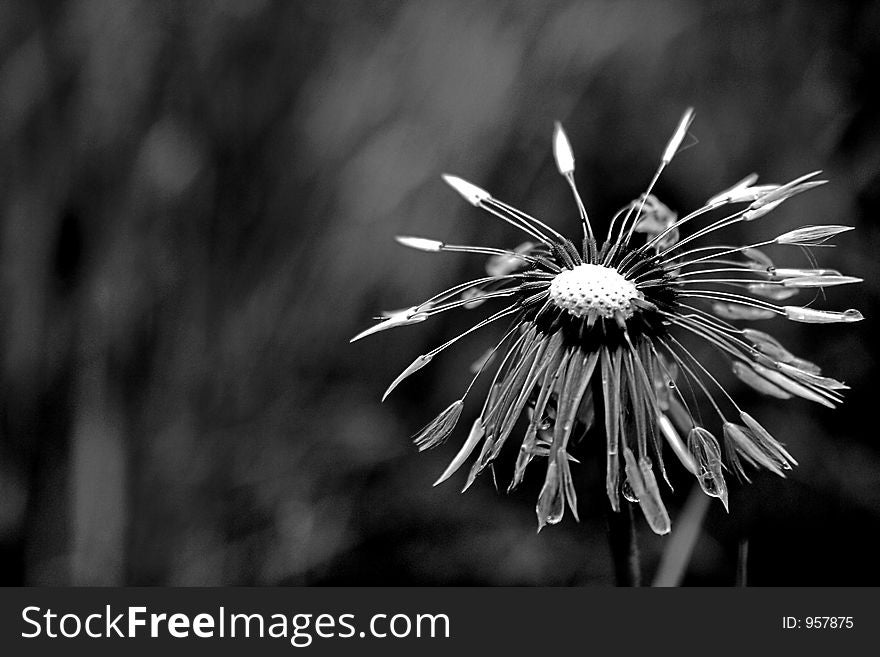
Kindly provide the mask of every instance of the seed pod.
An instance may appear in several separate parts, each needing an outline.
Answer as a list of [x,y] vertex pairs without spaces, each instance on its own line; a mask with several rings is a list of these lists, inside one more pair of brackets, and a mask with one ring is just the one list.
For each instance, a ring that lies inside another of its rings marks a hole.
[[788,306],[784,306],[783,309],[787,317],[791,320],[806,323],[847,323],[860,321],[864,319],[863,315],[856,309],[849,309],[843,312],[820,310],[804,307]]
[[739,361],[732,364],[732,369],[735,375],[742,381],[759,392],[780,399],[790,399],[792,395],[768,380],[756,372],[753,366]]
[[658,417],[658,428],[673,450],[675,454],[687,470],[696,475],[697,471],[696,466],[687,448],[675,429],[672,423],[666,415],[662,414]]
[[481,202],[492,198],[490,194],[484,190],[461,178],[453,175],[443,174],[442,179],[471,204],[478,206]]
[[719,498],[727,511],[728,505],[728,492],[722,472],[721,450],[714,436],[707,430],[701,427],[695,427],[688,435],[688,449],[697,467],[697,477],[702,490],[710,496]]
[[799,288],[820,288],[836,286],[846,284],[862,282],[863,279],[849,276],[835,275],[814,275],[812,276],[801,276],[785,279],[782,284],[784,287]]
[[382,396],[382,401],[384,401],[401,382],[417,371],[421,369],[430,363],[433,357],[431,354],[425,354],[417,357],[390,385]]
[[823,225],[819,226],[807,226],[790,231],[779,236],[774,240],[778,244],[801,245],[815,245],[820,244],[840,233],[847,232],[854,229],[850,226],[834,225]]
[[571,173],[575,170],[575,161],[572,149],[569,141],[560,123],[557,121],[554,127],[553,150],[555,159],[559,172],[564,176]]
[[407,236],[396,236],[395,239],[398,243],[404,246],[418,250],[428,252],[438,252],[443,248],[444,243],[440,241],[431,239]]
[[454,429],[461,415],[464,403],[463,400],[457,400],[444,410],[437,417],[414,436],[413,441],[421,452],[442,444]]
[[774,317],[775,313],[768,309],[754,307],[736,303],[717,302],[712,305],[713,312],[721,318],[735,320],[751,320],[768,319]]
[[480,418],[477,418],[472,426],[471,430],[467,439],[440,477],[434,482],[433,486],[437,486],[445,481],[457,471],[483,438],[485,434]]

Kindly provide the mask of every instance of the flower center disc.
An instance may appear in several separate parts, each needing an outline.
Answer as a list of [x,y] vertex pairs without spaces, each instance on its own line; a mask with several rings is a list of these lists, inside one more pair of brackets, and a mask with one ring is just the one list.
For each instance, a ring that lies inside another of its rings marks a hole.
[[562,270],[552,281],[549,289],[550,299],[555,305],[566,310],[573,315],[581,317],[592,311],[605,318],[612,318],[616,312],[621,312],[627,320],[633,315],[634,309],[631,299],[644,297],[642,293],[636,288],[635,284],[625,278],[615,269],[593,264],[580,264],[571,269]]

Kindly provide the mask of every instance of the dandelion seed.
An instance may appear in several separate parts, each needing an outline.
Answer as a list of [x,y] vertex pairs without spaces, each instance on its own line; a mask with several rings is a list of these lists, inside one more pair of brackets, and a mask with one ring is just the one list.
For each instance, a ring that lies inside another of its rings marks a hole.
[[801,276],[784,279],[781,284],[786,287],[799,288],[821,288],[862,282],[861,278],[839,275],[814,275],[810,276]]
[[751,320],[772,319],[775,315],[774,311],[767,308],[747,305],[738,303],[724,302],[717,302],[712,304],[712,310],[714,314],[721,318],[733,320]]
[[418,307],[413,307],[404,310],[387,313],[380,323],[363,331],[351,339],[350,342],[354,342],[373,334],[379,332],[392,328],[421,322],[427,320],[427,314],[420,312]]
[[758,179],[758,174],[751,174],[729,188],[713,196],[706,202],[708,206],[719,206],[725,204],[731,203],[752,202],[773,191],[778,189],[779,185],[769,185],[753,186]]
[[[818,365],[794,355],[768,333],[735,323],[783,317],[802,323],[856,322],[863,318],[857,310],[833,311],[776,303],[810,288],[828,288],[861,281],[831,269],[777,268],[761,247],[776,244],[816,247],[851,228],[837,225],[801,227],[772,239],[738,246],[710,242],[696,247],[693,242],[766,215],[782,203],[821,184],[815,171],[783,185],[759,185],[752,174],[681,219],[652,194],[654,183],[679,150],[692,121],[692,109],[680,121],[645,192],[611,218],[603,239],[595,234],[574,181],[575,160],[569,139],[557,123],[552,140],[556,165],[572,191],[584,232],[582,248],[542,221],[491,196],[488,192],[458,177],[445,175],[443,179],[470,203],[521,232],[529,240],[514,249],[455,245],[420,237],[397,237],[399,243],[421,251],[474,253],[489,256],[486,277],[456,285],[415,306],[391,313],[354,339],[391,328],[417,323],[451,310],[502,302],[501,309],[414,361],[389,385],[386,396],[409,377],[436,360],[441,351],[481,328],[503,320],[511,323],[501,339],[475,364],[466,392],[413,438],[420,451],[439,445],[453,432],[474,386],[491,365],[494,369],[488,392],[466,440],[434,485],[447,481],[472,457],[464,489],[494,463],[512,437],[520,416],[528,417],[509,487],[514,489],[537,463],[543,464],[543,484],[535,506],[539,529],[562,520],[567,507],[577,519],[576,477],[578,440],[592,431],[604,442],[607,499],[614,510],[637,503],[652,530],[662,535],[670,530],[670,519],[662,498],[660,481],[667,480],[664,457],[670,450],[706,493],[729,505],[725,469],[748,482],[747,468],[764,468],[782,477],[797,463],[784,446],[742,408],[677,336],[703,341],[729,359],[734,375],[757,392],[779,399],[800,398],[834,408],[847,385],[823,374]],[[734,204],[740,209],[710,221],[705,216]],[[708,426],[721,426],[720,442]],[[697,407],[712,409],[705,419]]]
[[839,276],[841,276],[840,271],[829,269],[780,268],[776,268],[771,265],[767,269],[776,279],[784,279],[804,277]]
[[474,205],[478,205],[481,202],[491,198],[490,194],[484,190],[456,176],[445,174],[443,176],[444,181],[454,189],[469,202]]
[[464,463],[482,439],[484,435],[484,430],[482,425],[478,418],[474,423],[467,439],[459,451],[439,478],[434,482],[433,486],[437,486],[445,481],[455,473]]
[[567,137],[560,123],[555,123],[553,146],[554,144],[554,156],[559,172],[564,176],[573,172],[575,168],[575,162],[572,149]]
[[697,465],[697,478],[702,489],[707,495],[721,499],[726,510],[728,506],[728,496],[727,487],[722,472],[721,450],[714,436],[707,430],[701,427],[695,427],[689,432],[688,447],[694,461]]
[[774,239],[776,243],[781,244],[813,246],[819,245],[836,235],[845,232],[853,230],[852,226],[840,226],[831,225],[827,226],[809,226],[796,229],[783,234]]
[[457,400],[443,411],[430,423],[421,430],[413,439],[420,452],[429,449],[430,449],[444,442],[449,435],[454,429],[461,415],[463,408],[463,400]]
[[781,399],[790,399],[793,395],[782,388],[773,383],[755,369],[755,365],[741,362],[734,362],[732,368],[734,374],[742,381],[759,392],[774,397]]
[[748,285],[746,289],[752,294],[759,297],[780,301],[790,298],[798,294],[800,287],[795,287],[769,283],[756,283]]
[[401,382],[417,371],[421,369],[430,363],[433,357],[432,355],[426,354],[416,358],[411,365],[404,370],[389,386],[383,395],[382,400],[383,402]]
[[783,309],[787,317],[794,321],[809,323],[847,323],[860,321],[864,319],[863,315],[856,309],[851,309],[840,312],[820,310],[806,307],[784,306]]
[[785,200],[811,188],[825,183],[828,181],[817,181],[805,182],[822,172],[818,170],[813,172],[803,175],[792,181],[783,185],[779,186],[765,194],[761,195],[750,205],[749,209],[757,209],[774,202]]
[[664,152],[660,162],[664,165],[670,163],[680,147],[694,118],[694,112],[693,108],[688,108],[683,115]]
[[418,250],[429,252],[438,252],[443,249],[444,244],[440,241],[416,237],[398,236],[394,239],[399,243],[404,246]]

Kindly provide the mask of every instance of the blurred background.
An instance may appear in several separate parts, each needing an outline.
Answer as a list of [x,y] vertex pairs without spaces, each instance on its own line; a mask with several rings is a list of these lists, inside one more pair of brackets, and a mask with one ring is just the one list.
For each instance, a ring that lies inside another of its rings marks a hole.
[[[683,584],[733,585],[740,541],[749,540],[749,585],[880,585],[880,450],[877,425],[880,133],[876,88],[880,51],[880,2],[414,2],[128,1],[0,2],[0,400],[0,582],[9,585],[612,584],[601,466],[585,462],[576,472],[582,516],[536,534],[534,504],[542,477],[534,473],[515,494],[498,493],[489,474],[460,496],[464,474],[433,490],[431,484],[457,450],[480,403],[471,403],[449,444],[419,456],[409,437],[462,392],[472,364],[502,328],[464,340],[380,403],[385,386],[415,357],[486,316],[482,308],[348,343],[379,311],[407,306],[484,269],[481,257],[410,252],[392,241],[395,233],[512,247],[522,236],[465,203],[439,180],[443,171],[458,174],[575,235],[578,219],[549,148],[554,119],[563,121],[578,157],[577,177],[591,214],[599,225],[643,190],[684,107],[696,106],[695,145],[678,156],[656,190],[663,202],[684,213],[754,170],[767,182],[781,182],[821,167],[831,184],[796,199],[729,239],[763,239],[805,223],[844,223],[858,228],[817,253],[820,263],[866,279],[863,285],[829,290],[825,308],[861,308],[868,320],[857,325],[808,326],[774,320],[757,325],[853,388],[836,412],[797,399],[781,404],[738,385],[722,360],[693,345],[753,415],[785,443],[801,464],[786,480],[758,472],[751,486],[732,485],[730,515],[712,503]],[[668,540],[655,536],[640,522],[644,572],[649,582]],[[675,526],[691,484],[679,472],[668,501]],[[785,264],[806,267],[804,255],[791,249]],[[498,486],[504,491],[511,469],[501,467]]]

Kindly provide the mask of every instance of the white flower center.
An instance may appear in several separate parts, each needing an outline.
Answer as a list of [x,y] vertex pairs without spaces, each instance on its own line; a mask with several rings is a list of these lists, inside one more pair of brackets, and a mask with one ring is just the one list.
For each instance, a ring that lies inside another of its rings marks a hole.
[[549,289],[551,302],[578,317],[582,317],[592,310],[596,311],[600,317],[611,318],[619,310],[627,320],[634,314],[633,298],[643,298],[643,294],[636,288],[635,284],[625,278],[615,269],[593,264],[580,264],[571,269],[564,270],[553,279]]

